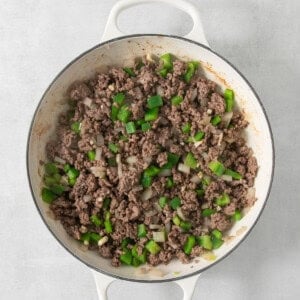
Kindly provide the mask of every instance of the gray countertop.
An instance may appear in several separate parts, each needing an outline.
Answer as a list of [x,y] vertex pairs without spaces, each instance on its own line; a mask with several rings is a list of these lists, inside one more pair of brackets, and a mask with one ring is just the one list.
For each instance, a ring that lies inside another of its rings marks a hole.
[[[0,186],[1,196],[0,225],[0,295],[0,299],[97,299],[95,287],[91,273],[86,267],[66,252],[50,234],[41,220],[32,201],[26,177],[25,150],[28,129],[35,108],[43,92],[54,77],[68,62],[82,52],[98,43],[103,31],[109,11],[116,1],[108,0],[56,0],[32,1],[2,0],[0,14],[0,93],[1,97],[0,120],[1,141],[0,146]],[[248,0],[194,0],[201,10],[205,32],[211,47],[232,62],[250,81],[260,96],[269,116],[274,134],[276,150],[276,169],[272,191],[266,208],[259,222],[247,240],[227,259],[202,274],[195,290],[194,299],[300,299],[299,279],[300,275],[300,161],[298,153],[300,146],[300,1]],[[120,24],[127,33],[158,32],[182,35],[188,32],[192,24],[185,14],[164,5],[155,5],[131,9],[120,16]],[[108,290],[109,299],[150,299],[182,299],[181,289],[174,284],[152,285],[123,282],[117,281]]]

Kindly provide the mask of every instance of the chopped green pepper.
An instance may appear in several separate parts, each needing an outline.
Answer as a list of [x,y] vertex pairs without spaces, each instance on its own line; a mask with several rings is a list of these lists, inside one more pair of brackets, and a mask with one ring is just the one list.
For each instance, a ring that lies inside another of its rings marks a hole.
[[71,167],[69,164],[65,164],[63,167],[64,172],[67,173]]
[[45,173],[50,176],[58,173],[58,169],[57,166],[53,163],[47,163],[44,165]]
[[168,70],[164,68],[158,71],[159,76],[160,74],[163,78],[167,78],[166,77],[168,73]]
[[163,196],[159,198],[159,204],[161,208],[164,208],[167,203],[167,197]]
[[167,153],[167,163],[164,165],[163,165],[162,169],[172,169],[178,162],[180,158],[180,156],[173,153],[169,153],[171,152]]
[[109,150],[113,153],[115,154],[119,152],[119,146],[113,143],[109,143],[108,146]]
[[163,65],[164,68],[168,70],[171,70],[173,67],[172,59],[172,55],[169,53],[165,53],[167,54],[164,54],[160,56],[160,60],[162,61]]
[[110,218],[110,213],[108,210],[105,214],[105,218],[104,225],[106,233],[112,233],[113,229],[112,231],[112,224]]
[[144,176],[149,177],[153,177],[159,174],[161,170],[159,170],[161,169],[153,165],[150,165],[147,169],[143,170],[145,171],[143,172]]
[[242,179],[242,175],[239,173],[230,169],[226,169],[224,172],[225,175],[229,175],[230,176],[234,179],[238,180]]
[[153,95],[155,96],[151,96],[147,101],[147,107],[150,109],[157,107],[163,106],[163,101],[160,95]]
[[225,206],[230,203],[230,199],[228,195],[225,192],[224,194],[216,199],[215,202],[217,205],[223,207],[221,206]]
[[174,182],[172,177],[168,177],[166,181],[166,188],[170,188],[169,189],[173,187],[174,186]]
[[81,133],[80,132],[81,127],[81,123],[77,121],[77,122],[72,123],[71,126],[71,130],[77,134]]
[[142,254],[140,255],[138,254],[137,245],[134,245],[132,248],[131,253],[132,251],[132,256],[137,259],[141,264],[146,263],[147,255],[146,249],[143,249]]
[[145,247],[150,253],[154,255],[160,252],[161,249],[159,245],[153,240],[149,240],[146,244]]
[[116,158],[114,157],[109,157],[107,160],[108,165],[111,167],[117,167]]
[[203,217],[208,217],[215,213],[216,211],[213,209],[207,208],[203,210],[201,214],[202,214]]
[[115,105],[112,105],[111,110],[111,115],[110,115],[112,120],[115,121],[119,120],[118,119],[119,108]]
[[95,160],[95,156],[96,156],[95,150],[91,150],[89,151],[88,151],[87,155],[90,161],[94,161]]
[[126,249],[129,244],[134,244],[134,240],[128,237],[127,237],[123,239],[121,243],[121,247],[123,250]]
[[233,221],[237,221],[241,220],[243,216],[241,212],[242,211],[236,210],[232,216],[231,215],[231,220]]
[[104,198],[103,202],[103,206],[102,206],[104,210],[108,210],[110,206],[111,200],[111,198]]
[[191,129],[191,124],[189,123],[187,123],[183,125],[182,128],[181,127],[183,133],[186,134],[190,133]]
[[181,203],[181,199],[178,197],[174,197],[170,202],[170,207],[171,205],[172,209],[176,210],[179,206],[180,208]]
[[146,122],[142,124],[141,125],[141,129],[144,133],[145,132],[151,129],[151,127],[150,123]]
[[182,96],[175,96],[171,98],[171,103],[172,105],[177,106],[181,104],[183,100]]
[[186,255],[190,255],[192,251],[192,249],[194,246],[196,242],[196,240],[194,236],[190,235],[191,236],[188,236],[186,241],[183,247],[184,252]]
[[197,188],[196,193],[198,197],[203,197],[205,193],[204,189],[198,189]]
[[225,169],[224,165],[221,162],[217,161],[211,161],[208,165],[209,169],[216,175],[219,176],[223,175],[224,171],[225,173]]
[[211,120],[211,124],[215,126],[216,126],[222,121],[221,116],[217,115],[215,115]]
[[211,233],[212,237],[219,238],[217,239],[222,239],[222,235],[223,236],[221,231],[220,231],[216,229],[214,229]]
[[217,249],[221,247],[223,243],[222,237],[222,233],[218,230],[216,229],[212,231],[211,234],[212,247],[213,249]]
[[186,83],[189,83],[198,68],[199,64],[199,62],[193,61],[187,63],[187,68],[186,72],[183,76],[184,79]]
[[123,70],[131,77],[135,77],[136,75],[133,70],[132,68],[128,67],[124,67]]
[[150,187],[152,183],[152,177],[147,176],[143,175],[142,174],[141,183],[144,188]]
[[226,112],[231,112],[233,110],[234,104],[234,94],[233,90],[229,89],[226,89],[224,93],[224,97],[226,106]]
[[131,265],[132,261],[132,254],[130,250],[129,249],[125,249],[123,253],[123,254],[120,255],[120,260],[123,264],[130,265]]
[[136,132],[136,127],[134,122],[132,121],[127,123],[126,122],[125,129],[126,127],[126,131],[128,134],[132,134]]
[[162,62],[163,68],[157,72],[163,77],[166,78],[168,72],[172,70],[173,66],[172,59],[172,55],[169,53],[165,53],[167,54],[163,54],[160,58],[161,62]]
[[146,237],[147,232],[145,224],[139,224],[137,228],[137,234],[139,238],[144,237]]
[[97,215],[93,215],[90,217],[90,221],[97,227],[98,227],[102,225],[102,221]]
[[194,135],[193,140],[196,142],[200,141],[204,138],[205,134],[205,133],[201,131],[199,131]]
[[125,98],[125,94],[123,93],[118,93],[113,96],[113,101],[119,105],[122,105],[124,102]]
[[195,169],[197,167],[198,163],[194,156],[190,151],[186,156],[185,161],[184,159],[184,163],[187,167],[188,165],[191,169]]
[[208,235],[202,235],[204,236],[199,236],[197,239],[198,244],[204,248],[204,249],[211,250],[213,247],[211,239],[212,238]]
[[42,200],[47,203],[50,204],[57,198],[57,195],[47,188],[44,187],[42,190],[41,194],[42,196]]
[[180,225],[181,221],[181,219],[177,216],[179,215],[175,215],[172,219],[173,223],[178,226]]
[[127,123],[131,114],[131,111],[130,111],[128,106],[127,105],[123,105],[119,110],[117,115],[117,119],[122,122],[125,123]]
[[179,225],[183,230],[187,232],[188,231],[192,228],[192,224],[188,221],[181,220],[180,225]]
[[157,107],[153,107],[155,108],[149,109],[147,110],[145,114],[145,118],[144,116],[145,121],[155,121],[158,117],[159,108]]
[[80,240],[85,244],[89,244],[90,242],[94,244],[97,244],[99,241],[101,237],[98,233],[91,232],[88,232],[81,234]]
[[65,187],[61,185],[57,184],[53,184],[55,185],[52,185],[49,189],[55,194],[59,196],[62,195],[65,190]]

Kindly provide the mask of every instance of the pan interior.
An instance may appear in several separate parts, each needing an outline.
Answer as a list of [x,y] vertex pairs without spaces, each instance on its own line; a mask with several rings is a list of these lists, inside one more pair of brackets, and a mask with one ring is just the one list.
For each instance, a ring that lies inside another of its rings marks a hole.
[[[264,111],[255,93],[244,78],[228,63],[219,56],[207,48],[191,41],[176,37],[153,35],[136,35],[113,40],[97,46],[83,54],[67,66],[55,79],[45,93],[37,109],[32,125],[28,143],[28,171],[30,183],[34,199],[44,221],[58,241],[69,251],[83,262],[101,272],[117,277],[130,280],[154,281],[173,280],[202,271],[221,259],[234,249],[253,227],[263,208],[271,185],[273,166],[273,158],[272,137]],[[210,79],[218,83],[221,88],[230,87],[235,91],[237,104],[245,113],[250,124],[246,131],[248,143],[252,148],[258,161],[259,171],[255,183],[257,201],[242,220],[236,223],[228,234],[232,237],[219,249],[187,264],[183,264],[176,260],[167,265],[160,265],[156,267],[142,266],[138,268],[127,267],[115,268],[110,265],[110,260],[102,258],[95,252],[83,250],[79,243],[68,236],[60,223],[49,217],[48,205],[42,202],[40,192],[42,184],[43,169],[39,161],[46,161],[45,144],[53,134],[60,113],[66,109],[67,89],[74,81],[86,79],[93,76],[97,72],[105,71],[112,66],[127,66],[133,64],[134,58],[150,53],[158,56],[168,51],[183,60],[201,60],[201,71]]]

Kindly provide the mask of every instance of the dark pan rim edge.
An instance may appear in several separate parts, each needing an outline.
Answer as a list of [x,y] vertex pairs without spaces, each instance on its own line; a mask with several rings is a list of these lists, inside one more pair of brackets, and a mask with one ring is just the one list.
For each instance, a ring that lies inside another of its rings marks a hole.
[[[222,56],[203,44],[186,38],[174,35],[156,34],[134,34],[115,38],[98,44],[97,45],[82,53],[69,63],[57,74],[43,94],[34,112],[29,129],[27,138],[26,155],[26,159],[27,177],[32,197],[36,207],[44,223],[48,229],[61,246],[67,250],[71,255],[92,269],[98,272],[116,279],[134,282],[151,283],[157,283],[170,282],[185,279],[194,276],[199,275],[207,269],[212,267],[226,258],[246,239],[260,218],[265,207],[270,194],[274,176],[275,160],[275,156],[274,139],[269,120],[261,100],[253,87],[250,83],[244,76],[235,66]],[[33,190],[29,172],[29,147],[31,134],[33,126],[37,113],[44,98],[47,93],[59,76],[76,61],[90,52],[97,48],[110,43],[124,39],[138,37],[146,37],[151,36],[167,37],[182,40],[189,43],[197,45],[211,52],[227,63],[232,68],[236,71],[247,84],[255,96],[261,108],[268,126],[268,129],[270,134],[272,149],[272,168],[267,194],[264,200],[264,203],[257,217],[244,237],[231,249],[224,255],[221,258],[202,269],[189,274],[168,279],[143,280],[128,278],[108,273],[86,262],[70,250],[65,245],[54,233],[44,218],[38,205]]]

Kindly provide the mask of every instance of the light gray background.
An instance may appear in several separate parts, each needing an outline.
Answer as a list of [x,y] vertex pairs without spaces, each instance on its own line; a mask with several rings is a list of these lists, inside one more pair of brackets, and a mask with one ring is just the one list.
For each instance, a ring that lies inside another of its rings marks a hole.
[[[89,270],[65,251],[50,234],[41,220],[33,204],[27,182],[25,164],[25,150],[27,134],[33,113],[43,92],[54,77],[70,60],[99,42],[110,9],[116,1],[108,0],[55,0],[33,1],[1,0],[0,5],[0,129],[1,133],[0,150],[0,197],[1,201],[0,216],[0,299],[97,299],[93,278]],[[268,113],[274,133],[276,149],[276,173],[270,198],[262,217],[250,236],[231,256],[200,276],[193,299],[300,299],[300,244],[299,240],[300,226],[300,162],[298,153],[300,149],[300,16],[300,1],[248,0],[194,0],[202,12],[204,28],[211,47],[231,61],[251,82],[260,96]],[[191,20],[183,13],[163,5],[154,5],[130,9],[120,17],[120,23],[127,33],[146,32],[172,33],[180,35],[188,32],[191,27]],[[151,285],[115,282],[108,291],[109,299],[178,300],[182,298],[181,289],[174,284]]]

